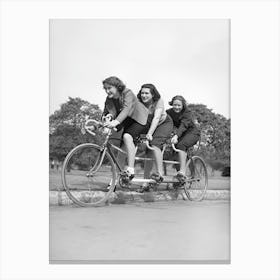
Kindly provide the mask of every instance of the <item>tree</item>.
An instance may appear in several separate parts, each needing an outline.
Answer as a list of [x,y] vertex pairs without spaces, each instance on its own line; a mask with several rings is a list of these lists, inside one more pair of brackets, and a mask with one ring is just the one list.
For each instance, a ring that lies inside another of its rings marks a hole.
[[69,97],[69,100],[65,103],[61,105],[60,109],[54,112],[49,118],[49,125],[50,129],[49,136],[49,154],[50,158],[56,158],[60,161],[62,161],[71,149],[79,144],[87,142],[93,142],[101,145],[104,136],[97,132],[96,136],[92,136],[87,134],[84,135],[80,132],[87,118],[98,120],[100,120],[102,113],[98,105],[94,105],[80,98],[73,98]]
[[210,163],[212,161],[213,165],[218,166],[217,162],[222,162],[224,166],[226,165],[230,165],[230,120],[219,114],[214,113],[213,111],[202,104],[189,104],[188,107],[191,110],[196,121],[201,130],[201,141],[200,154]]
[[50,133],[52,133],[59,125],[64,124],[68,124],[75,127],[79,127],[83,124],[87,117],[95,119],[100,119],[102,113],[99,107],[81,99],[82,98],[73,98],[69,97],[69,100],[61,105],[60,109],[54,112],[54,114],[50,116]]

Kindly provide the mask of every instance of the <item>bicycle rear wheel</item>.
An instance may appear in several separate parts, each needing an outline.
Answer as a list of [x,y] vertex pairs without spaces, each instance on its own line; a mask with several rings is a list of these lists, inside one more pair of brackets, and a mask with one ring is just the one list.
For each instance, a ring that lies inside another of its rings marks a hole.
[[185,192],[189,200],[194,201],[201,201],[204,197],[207,189],[208,183],[208,178],[207,169],[203,159],[197,156],[192,156],[190,164],[193,164],[193,171],[191,175],[190,179],[188,179],[184,187]]
[[97,145],[89,143],[85,143],[78,146],[71,150],[65,159],[62,169],[62,182],[65,190],[69,198],[75,203],[80,206],[99,206],[105,203],[109,198],[115,187],[116,177],[116,167],[111,157],[108,152]]

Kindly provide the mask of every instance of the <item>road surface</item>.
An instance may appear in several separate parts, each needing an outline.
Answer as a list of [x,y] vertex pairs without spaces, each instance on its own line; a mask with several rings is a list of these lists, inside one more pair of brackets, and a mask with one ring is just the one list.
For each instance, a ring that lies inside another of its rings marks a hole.
[[230,203],[226,201],[205,201],[201,202],[179,201],[169,201],[165,202],[113,205],[95,208],[81,208],[73,206],[65,207],[50,207],[50,263],[174,263],[230,263]]

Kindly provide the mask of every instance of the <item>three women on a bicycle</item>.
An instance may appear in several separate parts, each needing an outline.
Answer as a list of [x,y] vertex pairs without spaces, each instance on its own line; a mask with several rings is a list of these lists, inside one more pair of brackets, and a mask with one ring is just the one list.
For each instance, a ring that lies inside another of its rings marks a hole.
[[[116,128],[118,131],[123,129],[122,136],[122,141],[127,152],[127,159],[128,163],[127,168],[122,172],[131,180],[134,176],[134,167],[136,150],[134,141],[141,134],[145,134],[153,149],[152,153],[155,159],[156,172],[151,174],[151,178],[158,182],[163,181],[163,167],[162,148],[167,139],[172,133],[174,123],[175,133],[171,140],[181,152],[179,154],[180,169],[177,176],[184,178],[186,166],[186,153],[187,149],[195,144],[199,139],[200,134],[198,129],[195,125],[190,112],[187,108],[185,99],[181,96],[177,95],[168,103],[173,107],[165,112],[164,102],[156,88],[153,84],[146,84],[142,85],[140,90],[136,97],[132,91],[126,88],[122,81],[116,77],[109,77],[103,81],[103,87],[107,94],[103,116],[112,115],[113,119],[105,124],[110,128]],[[145,177],[147,178],[147,172],[152,169],[146,166]]]

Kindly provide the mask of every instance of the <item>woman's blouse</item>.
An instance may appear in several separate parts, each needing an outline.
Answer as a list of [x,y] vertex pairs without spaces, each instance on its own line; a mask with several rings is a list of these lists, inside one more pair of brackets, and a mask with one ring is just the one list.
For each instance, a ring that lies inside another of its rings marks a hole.
[[128,117],[132,118],[132,119],[144,126],[147,122],[148,114],[148,110],[137,98],[132,91],[128,89],[124,89],[124,91],[120,94],[120,98],[118,99],[110,98],[106,98],[105,104],[103,112],[103,116],[109,114],[109,113],[121,123]]
[[199,134],[200,132],[196,125],[195,125],[191,111],[187,109],[178,113],[177,113],[171,108],[165,111],[169,114],[173,121],[174,125],[176,128],[176,135],[179,137],[181,137],[183,133],[190,132]]
[[120,99],[112,99],[114,105],[116,109],[116,115],[119,115],[122,110],[122,106],[120,102]]
[[164,103],[162,98],[160,98],[160,99],[149,106],[148,109],[149,111],[148,122],[151,122],[153,118],[155,110],[161,108],[162,108],[162,113],[160,117],[160,119],[158,125],[159,125],[165,121],[167,114],[167,113],[164,109]]

